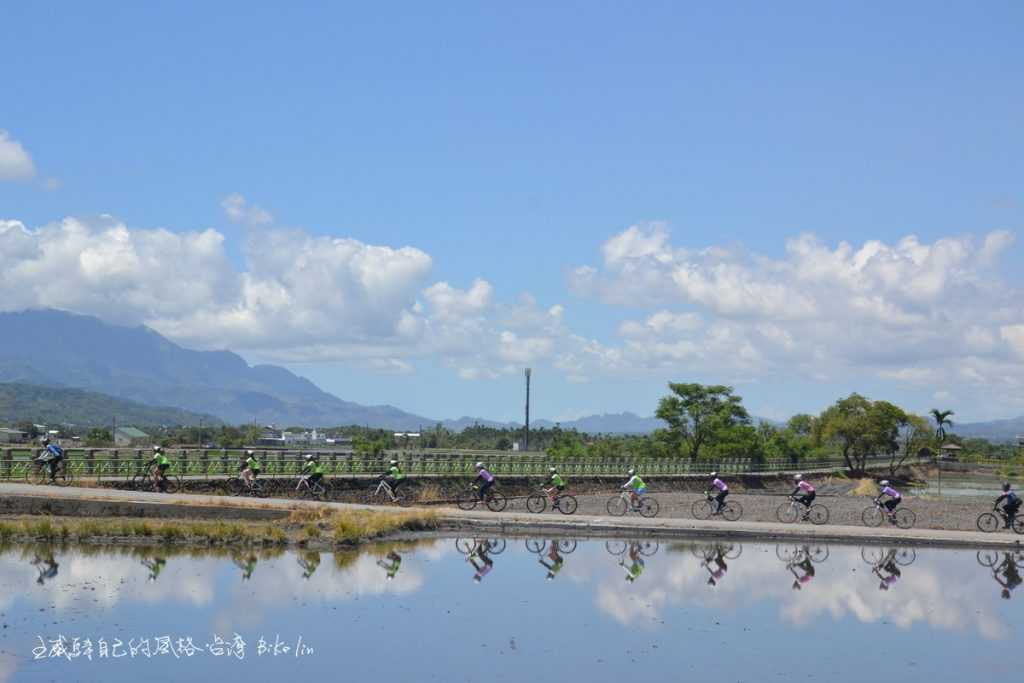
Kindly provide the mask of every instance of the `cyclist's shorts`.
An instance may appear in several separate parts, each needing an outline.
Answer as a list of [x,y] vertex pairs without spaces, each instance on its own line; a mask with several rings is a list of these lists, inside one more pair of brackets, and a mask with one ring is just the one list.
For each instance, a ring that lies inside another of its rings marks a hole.
[[639,495],[645,494],[647,491],[647,487],[645,486],[634,490]]
[[158,467],[161,472],[165,472],[170,466],[169,462],[168,464],[159,464]]
[[561,492],[565,490],[565,485],[561,485],[554,487],[558,490],[557,491]]

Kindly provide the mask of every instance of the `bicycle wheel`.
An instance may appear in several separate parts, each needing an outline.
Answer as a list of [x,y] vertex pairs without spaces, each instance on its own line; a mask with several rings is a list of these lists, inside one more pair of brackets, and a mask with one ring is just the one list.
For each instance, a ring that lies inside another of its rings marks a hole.
[[648,497],[643,497],[640,502],[639,511],[640,515],[646,518],[653,518],[658,514],[660,507],[658,502],[656,499]]
[[626,513],[628,505],[627,500],[620,496],[613,496],[606,502],[606,509],[609,514],[615,516],[622,516]]
[[487,554],[492,555],[497,555],[503,553],[505,550],[507,545],[505,540],[500,538],[493,538],[485,540],[485,544],[487,548]]
[[700,520],[706,520],[712,515],[712,506],[710,501],[704,499],[702,500],[698,500],[693,503],[691,507],[691,511],[694,518]]
[[796,508],[792,503],[786,502],[787,503],[782,503],[777,507],[776,514],[778,520],[783,523],[795,523],[798,517],[798,512]]
[[48,468],[45,464],[41,465],[37,463],[32,463],[26,470],[25,475],[25,479],[27,483],[39,485],[46,484],[49,480],[49,472]]
[[229,495],[236,496],[242,496],[246,488],[244,481],[238,477],[234,477],[226,481],[226,489]]
[[979,564],[986,567],[994,567],[999,561],[999,553],[993,550],[983,550],[977,552],[976,557]]
[[1019,534],[1024,534],[1024,517],[1016,517],[1012,523],[1012,527],[1015,532]]
[[742,508],[740,504],[736,502],[726,502],[723,507],[722,512],[722,517],[728,521],[736,521],[740,519],[742,515]]
[[541,554],[546,546],[546,541],[535,539],[526,539],[525,546],[530,553]]
[[558,541],[558,549],[560,553],[565,554],[570,554],[577,549],[577,541],[574,539],[562,539]]
[[137,474],[132,477],[131,485],[134,490],[141,491],[151,491],[154,489],[151,477],[147,474]]
[[526,507],[529,512],[534,513],[540,513],[544,511],[546,507],[546,496],[542,494],[532,494],[526,498]]
[[59,486],[65,487],[70,485],[73,480],[73,474],[69,465],[66,461],[63,460],[55,475],[54,479],[54,483]]
[[254,480],[248,494],[254,497],[261,498],[265,498],[269,496],[269,492],[263,481]]
[[565,515],[570,515],[575,513],[578,507],[578,500],[573,496],[568,494],[559,497],[557,500],[557,507],[560,512]]
[[659,543],[652,541],[646,541],[638,543],[638,550],[640,554],[649,557],[655,555],[659,549]]
[[775,548],[776,555],[779,560],[788,564],[794,560],[801,552],[800,548],[795,547],[776,545],[776,550]]
[[903,508],[896,511],[895,516],[896,525],[902,529],[908,529],[913,527],[916,521],[916,514],[911,510]]
[[810,508],[809,515],[810,522],[815,525],[822,525],[828,522],[829,518],[829,512],[828,508],[820,504],[815,504]]
[[614,540],[612,541],[606,541],[605,546],[608,553],[616,556],[624,554],[627,548],[627,544],[624,541]]
[[903,566],[908,566],[916,560],[916,551],[912,548],[902,548],[895,550],[894,559],[897,564]]
[[735,545],[731,544],[727,546],[723,546],[723,548],[726,548],[722,556],[728,559],[737,559],[742,554],[742,550],[743,546],[738,544]]
[[467,511],[474,509],[479,501],[478,496],[473,492],[468,492],[460,495],[457,501],[457,506],[461,509]]
[[471,553],[478,543],[473,539],[456,538],[455,545],[458,551],[462,554],[467,555]]
[[995,514],[990,512],[980,514],[977,520],[977,527],[981,532],[991,533],[996,531],[999,527],[999,520]]
[[881,509],[876,506],[866,508],[862,513],[862,520],[865,525],[871,527],[878,527],[883,522],[884,514]]
[[811,546],[805,549],[808,557],[810,557],[812,562],[819,564],[827,559],[828,559],[828,546],[823,544],[818,546]]
[[861,555],[864,562],[872,566],[876,566],[882,561],[885,556],[883,549],[876,547],[861,547]]
[[490,492],[487,497],[486,502],[487,508],[494,512],[499,512],[504,510],[507,505],[507,499],[501,492]]
[[394,492],[395,499],[394,503],[400,507],[410,507],[412,504],[412,499],[408,492],[404,489]]

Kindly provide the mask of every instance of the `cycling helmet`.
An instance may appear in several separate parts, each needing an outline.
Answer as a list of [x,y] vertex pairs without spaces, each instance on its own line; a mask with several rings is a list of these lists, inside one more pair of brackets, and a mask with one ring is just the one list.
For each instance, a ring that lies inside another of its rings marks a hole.
[[879,482],[879,485],[884,487],[889,485],[889,481],[887,480],[883,480]]
[[1011,488],[1010,482],[1006,482],[1002,485],[1002,489],[1004,492],[1008,492]]
[[483,462],[477,462],[475,466],[477,470],[478,469],[484,469],[484,465]]
[[636,470],[632,468],[628,470],[628,473],[631,477],[632,476],[636,474]]
[[719,477],[718,476],[718,472],[717,471],[713,471],[710,473],[710,477],[715,478]]
[[254,451],[250,449],[248,450],[246,450],[245,453],[246,456],[250,456],[254,455]]
[[398,460],[394,459],[391,459],[390,462],[391,465],[396,465],[398,464]]
[[552,467],[549,467],[549,472],[552,473],[556,473],[557,470],[556,469],[554,466],[550,466]]
[[799,481],[803,480],[803,475],[802,474],[798,474],[794,475],[794,481]]
[[154,452],[158,453],[162,451],[162,447],[158,445],[154,445],[152,448]]
[[314,455],[312,453],[308,453],[304,455],[304,459],[308,461],[309,461],[314,459]]
[[50,439],[47,437],[43,437],[41,440],[41,445],[46,446],[50,444]]

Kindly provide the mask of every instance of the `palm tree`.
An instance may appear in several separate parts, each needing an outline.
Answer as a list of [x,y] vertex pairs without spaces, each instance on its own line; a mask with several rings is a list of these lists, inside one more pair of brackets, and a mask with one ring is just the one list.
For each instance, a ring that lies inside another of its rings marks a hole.
[[955,413],[951,410],[941,411],[937,409],[931,409],[930,414],[936,423],[937,427],[936,432],[936,436],[940,443],[944,441],[946,436],[945,426],[953,427],[953,423],[948,418]]

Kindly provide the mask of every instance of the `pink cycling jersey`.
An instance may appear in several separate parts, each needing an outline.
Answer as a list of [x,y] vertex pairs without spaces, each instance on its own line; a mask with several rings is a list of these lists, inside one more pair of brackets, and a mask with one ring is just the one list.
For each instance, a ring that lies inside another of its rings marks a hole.
[[901,494],[896,490],[889,486],[882,487],[881,494],[888,495],[893,498],[897,499],[901,499]]
[[728,491],[728,487],[724,481],[719,478],[715,478],[712,483],[713,486],[724,492]]
[[815,489],[809,482],[802,480],[798,483],[798,487],[807,493],[814,493]]

